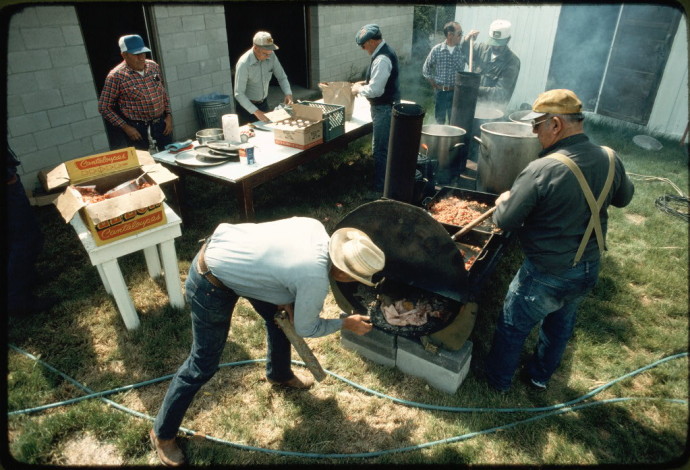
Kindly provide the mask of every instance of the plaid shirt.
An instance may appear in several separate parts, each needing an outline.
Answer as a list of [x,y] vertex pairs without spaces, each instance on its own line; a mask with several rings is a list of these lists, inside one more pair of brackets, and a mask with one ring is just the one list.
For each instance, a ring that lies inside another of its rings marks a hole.
[[460,46],[456,45],[452,54],[451,54],[445,41],[432,48],[423,65],[422,72],[425,79],[432,79],[437,85],[447,87],[453,87],[455,84],[455,77],[457,72],[463,72],[466,61]]
[[[169,98],[161,80],[160,66],[151,60],[146,60],[146,63],[143,76],[129,67],[124,61],[111,70],[106,78],[98,103],[98,109],[104,118],[117,127],[122,127],[126,122],[123,118],[140,121],[149,121],[160,117],[165,114],[171,114]],[[115,111],[119,109],[119,114]]]

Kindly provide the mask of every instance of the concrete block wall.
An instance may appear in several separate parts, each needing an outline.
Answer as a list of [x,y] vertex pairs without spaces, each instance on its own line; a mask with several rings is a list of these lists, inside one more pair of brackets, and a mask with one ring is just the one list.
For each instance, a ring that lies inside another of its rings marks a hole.
[[37,173],[42,169],[51,169],[63,161],[109,150],[108,143],[103,121],[97,109],[97,96],[76,12],[73,6],[41,6],[25,8],[12,16],[9,23],[7,78],[7,112],[8,142],[21,161],[18,171],[26,189],[39,188]]
[[180,5],[154,5],[153,14],[161,52],[161,63],[173,113],[173,135],[176,140],[194,139],[199,128],[194,105],[194,98],[213,92],[233,96],[224,8],[220,5],[206,4],[194,4]]
[[355,33],[365,24],[374,23],[380,25],[384,40],[392,46],[403,63],[411,54],[414,5],[397,6],[392,4],[372,5],[357,4],[359,5],[318,5],[310,8],[312,30],[311,35],[312,82],[311,87],[315,88],[319,82],[330,81],[344,81],[353,80],[361,74],[369,64],[370,56],[359,47],[354,40]]

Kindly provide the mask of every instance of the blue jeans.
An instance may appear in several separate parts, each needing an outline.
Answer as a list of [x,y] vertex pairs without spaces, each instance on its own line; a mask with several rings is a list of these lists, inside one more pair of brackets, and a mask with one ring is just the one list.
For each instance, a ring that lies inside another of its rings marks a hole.
[[513,376],[519,364],[520,354],[526,339],[534,326],[541,323],[538,341],[533,354],[525,366],[528,377],[546,384],[559,365],[568,342],[574,330],[577,308],[586,295],[593,289],[598,277],[600,262],[581,262],[558,276],[541,272],[526,258],[521,267],[511,282],[496,329],[492,346],[485,363],[487,381],[496,389],[505,390],[510,388]]
[[452,111],[452,106],[454,94],[454,90],[444,91],[440,90],[436,90],[435,95],[435,119],[437,123],[442,125],[450,122]]
[[[172,380],[154,423],[154,430],[160,439],[169,439],[175,437],[185,414],[195,395],[202,386],[215,375],[227,340],[233,311],[239,297],[234,291],[220,289],[212,284],[197,271],[198,254],[192,262],[185,285],[187,300],[191,307],[193,342],[189,356],[178,370]],[[267,330],[267,350],[266,377],[279,382],[289,380],[293,375],[291,368],[291,345],[283,332],[273,321],[277,309],[275,305],[254,299],[247,299],[258,313],[264,318]]]
[[378,192],[382,192],[384,188],[385,177],[387,164],[388,145],[389,141],[391,120],[392,105],[387,104],[385,105],[372,105],[370,109],[371,113],[373,129],[372,142],[372,150],[374,161],[374,190]]
[[[163,133],[165,129],[165,120],[163,116],[159,121],[151,124],[151,133],[152,139],[156,142],[156,146],[159,151],[163,151],[168,144],[172,143],[172,134],[164,135]],[[142,140],[130,140],[128,136],[125,134],[127,140],[131,146],[141,150],[149,150],[148,127],[146,123],[138,121],[127,120],[128,124],[136,128],[142,136]]]

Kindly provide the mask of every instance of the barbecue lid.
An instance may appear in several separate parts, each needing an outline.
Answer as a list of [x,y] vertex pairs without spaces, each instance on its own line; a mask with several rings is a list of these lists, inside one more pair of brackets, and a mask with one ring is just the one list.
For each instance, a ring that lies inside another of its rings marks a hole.
[[460,302],[465,303],[468,296],[468,276],[462,255],[444,227],[422,208],[398,201],[382,199],[362,205],[345,216],[334,228],[353,227],[364,231],[384,253],[386,258],[385,268],[382,274],[386,279],[398,281]]

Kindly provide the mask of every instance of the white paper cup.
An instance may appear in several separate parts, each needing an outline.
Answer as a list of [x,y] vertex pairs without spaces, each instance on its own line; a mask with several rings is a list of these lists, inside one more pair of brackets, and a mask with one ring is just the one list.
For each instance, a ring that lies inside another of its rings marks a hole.
[[248,161],[246,155],[242,156],[242,154],[239,158],[240,164],[244,165],[248,165]]

